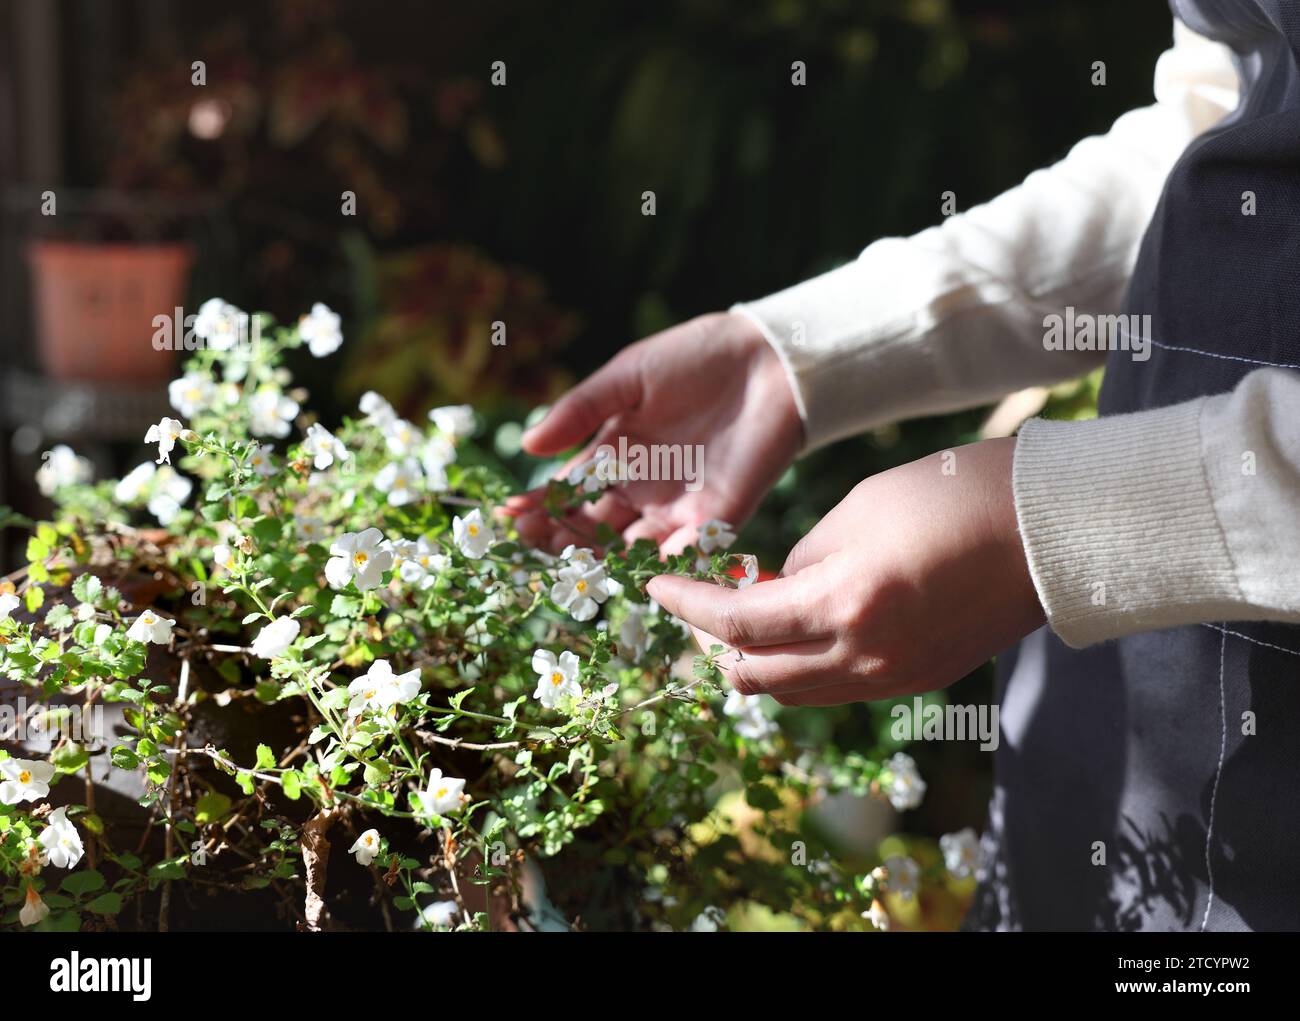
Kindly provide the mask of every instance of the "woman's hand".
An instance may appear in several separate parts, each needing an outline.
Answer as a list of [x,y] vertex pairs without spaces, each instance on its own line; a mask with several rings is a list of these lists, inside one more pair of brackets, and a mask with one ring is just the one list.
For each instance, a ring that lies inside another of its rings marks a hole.
[[646,536],[659,542],[667,553],[678,552],[695,538],[698,524],[713,517],[737,524],[746,520],[795,456],[802,442],[802,427],[784,367],[752,321],[733,313],[702,316],[632,345],[560,399],[544,419],[523,436],[524,449],[538,456],[552,455],[595,435],[575,464],[590,458],[597,447],[607,443],[617,448],[620,436],[630,445],[701,445],[703,456],[698,490],[687,490],[685,480],[631,481],[612,487],[597,503],[587,504],[565,522],[554,522],[542,507],[542,490],[514,497],[506,505],[525,541],[558,549],[569,543],[591,546],[596,524],[605,522],[631,542]]
[[785,705],[829,705],[922,692],[949,685],[1042,624],[1044,617],[1029,573],[1017,525],[1011,481],[1015,439],[977,443],[913,462],[864,480],[794,548],[779,578],[738,590],[666,575],[650,580],[648,594],[701,632],[706,645],[715,639],[740,651],[721,660],[734,688],[746,694],[768,693]]

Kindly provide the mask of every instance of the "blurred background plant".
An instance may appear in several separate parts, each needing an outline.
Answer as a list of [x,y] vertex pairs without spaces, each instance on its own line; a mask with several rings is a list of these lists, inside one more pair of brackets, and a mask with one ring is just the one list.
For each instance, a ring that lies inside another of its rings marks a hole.
[[[634,339],[693,315],[768,293],[849,259],[877,236],[911,233],[938,220],[942,192],[953,191],[962,210],[991,197],[1150,97],[1153,62],[1171,34],[1167,5],[1116,0],[1061,0],[1049,5],[997,0],[669,0],[653,5],[484,1],[471,5],[393,0],[380,7],[329,0],[231,1],[221,4],[7,0],[12,70],[3,73],[5,150],[22,153],[4,164],[9,235],[24,229],[13,208],[46,186],[216,199],[219,211],[187,232],[195,251],[190,295],[215,295],[283,318],[319,299],[343,314],[347,370],[335,379],[309,360],[293,366],[328,419],[370,386],[387,392],[411,417],[433,404],[467,400],[487,414],[498,456],[525,482],[540,472],[517,448],[523,417]],[[891,426],[804,457],[785,476],[737,543],[775,570],[792,544],[863,476],[976,437],[988,409]],[[908,827],[928,835],[982,823],[990,759],[971,745],[932,743],[912,749],[932,788]],[[845,747],[889,740],[889,703],[791,714],[791,725]],[[1049,415],[1091,415],[1099,376],[1040,395]],[[988,701],[992,674],[985,668],[946,693],[954,702]],[[26,345],[28,314],[6,291],[6,348]],[[1093,61],[1107,62],[1107,85],[1091,84]],[[792,61],[805,62],[807,85],[791,85]],[[643,192],[656,194],[655,216],[642,215]],[[496,322],[506,324],[505,344],[491,343]],[[196,61],[203,61],[205,84],[192,85]],[[497,60],[506,84],[491,84]]]

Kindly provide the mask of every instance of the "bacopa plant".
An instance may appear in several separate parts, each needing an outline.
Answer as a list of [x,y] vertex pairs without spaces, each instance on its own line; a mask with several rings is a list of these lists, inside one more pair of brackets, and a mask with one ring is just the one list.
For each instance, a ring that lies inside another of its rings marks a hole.
[[[283,362],[290,348],[326,357],[341,345],[338,317],[321,305],[290,327],[268,321],[248,340],[239,309],[214,300],[203,305],[193,332],[203,341],[169,391],[176,414],[148,429],[149,459],[120,480],[91,482],[87,464],[65,447],[47,454],[38,482],[59,508],[57,520],[33,527],[24,568],[5,579],[0,598],[0,666],[8,690],[41,707],[51,739],[39,757],[1,732],[12,751],[0,751],[0,921],[9,928],[169,927],[179,896],[218,916],[244,897],[262,898],[286,927],[424,929],[604,927],[713,930],[752,905],[814,927],[882,927],[942,865],[898,855],[851,870],[811,851],[803,810],[835,790],[878,795],[903,810],[918,804],[925,787],[905,753],[886,759],[795,743],[760,697],[729,692],[719,666],[733,650],[697,650],[688,630],[646,598],[645,582],[668,571],[740,586],[754,582],[754,562],[726,550],[733,536],[725,522],[702,522],[697,546],[666,559],[645,539],[628,546],[606,533],[557,557],[522,545],[495,511],[513,484],[472,441],[478,422],[470,407],[438,407],[418,426],[371,392],[334,433],[311,417]],[[613,473],[579,470],[550,484],[546,504],[557,517],[599,495]],[[111,815],[93,804],[107,771],[138,774],[138,807]],[[49,722],[98,707],[122,710],[113,734],[70,732]],[[949,863],[973,872],[979,849],[970,833],[946,838]]]

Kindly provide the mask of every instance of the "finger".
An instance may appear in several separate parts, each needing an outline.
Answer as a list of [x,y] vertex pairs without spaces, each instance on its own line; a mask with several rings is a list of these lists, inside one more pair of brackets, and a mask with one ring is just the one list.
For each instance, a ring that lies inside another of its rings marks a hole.
[[682,526],[669,534],[661,543],[661,550],[664,555],[676,555],[682,553],[686,547],[695,543],[698,536],[698,526]]
[[861,682],[834,685],[774,696],[781,705],[788,707],[827,707],[877,699],[890,696],[868,691]]
[[736,648],[774,645],[826,637],[831,629],[819,620],[818,601],[809,598],[807,583],[803,576],[772,580],[739,590],[671,575],[659,575],[648,582],[647,593],[670,613],[720,639],[723,644]]
[[663,542],[673,531],[672,525],[660,518],[650,515],[643,515],[624,528],[622,536],[626,544],[630,546],[640,539],[647,538],[653,540],[657,545]]
[[743,694],[794,695],[845,684],[852,680],[835,654],[836,642],[832,637],[805,642],[749,649],[718,658],[719,667],[735,689]]
[[514,526],[520,538],[525,544],[535,547],[543,547],[548,544],[555,530],[555,522],[545,511],[532,511],[521,514],[514,519]]
[[522,438],[523,449],[536,456],[552,455],[580,442],[592,434],[607,420],[620,412],[634,410],[641,401],[641,388],[635,360],[625,353],[616,357],[587,379],[562,396],[541,421],[526,432]]

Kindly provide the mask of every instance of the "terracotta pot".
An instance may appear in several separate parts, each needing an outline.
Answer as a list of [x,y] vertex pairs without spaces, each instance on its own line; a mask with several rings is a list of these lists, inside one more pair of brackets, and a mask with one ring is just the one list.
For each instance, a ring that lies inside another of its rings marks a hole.
[[41,364],[51,376],[63,379],[149,382],[169,379],[174,373],[176,351],[155,349],[151,340],[157,329],[152,322],[159,313],[172,317],[185,298],[193,252],[184,244],[97,244],[39,241],[29,247]]

